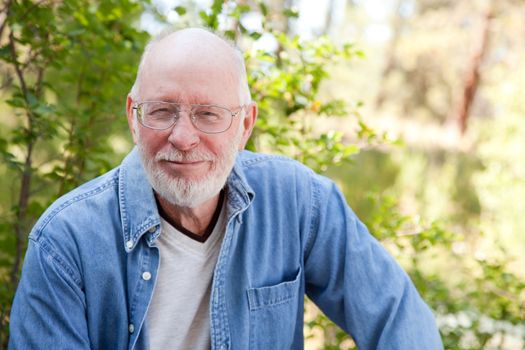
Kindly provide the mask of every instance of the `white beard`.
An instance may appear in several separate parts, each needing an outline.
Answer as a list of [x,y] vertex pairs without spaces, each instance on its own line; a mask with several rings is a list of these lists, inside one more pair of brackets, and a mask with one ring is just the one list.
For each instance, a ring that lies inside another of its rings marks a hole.
[[[234,139],[221,155],[217,156],[207,152],[199,151],[191,151],[185,152],[172,148],[168,150],[159,152],[153,157],[149,156],[140,139],[140,131],[138,134],[138,149],[149,181],[154,190],[162,197],[170,203],[180,207],[185,207],[194,208],[216,195],[222,190],[231,171],[234,165],[243,130],[242,124],[234,138]],[[211,161],[212,166],[208,173],[202,178],[197,180],[192,180],[177,176],[167,171],[158,165],[162,160],[179,161]]]

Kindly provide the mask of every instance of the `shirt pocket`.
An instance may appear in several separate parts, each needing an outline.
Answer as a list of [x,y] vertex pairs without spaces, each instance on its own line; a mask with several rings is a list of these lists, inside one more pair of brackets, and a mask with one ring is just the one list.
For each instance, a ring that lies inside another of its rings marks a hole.
[[297,314],[299,303],[298,296],[300,287],[301,273],[300,268],[295,277],[291,280],[284,281],[274,285],[255,288],[251,288],[247,290],[250,313],[250,349],[274,349],[278,350],[285,349],[291,349],[297,325]]

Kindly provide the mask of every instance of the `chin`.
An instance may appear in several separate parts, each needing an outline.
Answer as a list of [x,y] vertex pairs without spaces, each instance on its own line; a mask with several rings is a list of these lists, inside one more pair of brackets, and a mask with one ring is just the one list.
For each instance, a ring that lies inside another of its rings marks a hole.
[[225,184],[228,173],[217,174],[217,171],[208,173],[206,177],[199,179],[191,179],[173,176],[164,171],[156,171],[148,172],[148,177],[153,188],[160,196],[173,205],[181,207],[196,207],[209,200],[220,193]]

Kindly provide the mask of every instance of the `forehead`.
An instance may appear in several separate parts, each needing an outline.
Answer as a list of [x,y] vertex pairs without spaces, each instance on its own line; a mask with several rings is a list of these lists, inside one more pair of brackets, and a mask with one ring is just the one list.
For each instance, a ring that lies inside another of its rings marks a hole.
[[220,39],[211,34],[207,33],[191,33],[187,35],[169,36],[153,45],[145,57],[140,78],[140,93],[142,98],[172,100],[194,103],[224,103],[231,99],[239,100],[240,66],[237,54],[234,49]]

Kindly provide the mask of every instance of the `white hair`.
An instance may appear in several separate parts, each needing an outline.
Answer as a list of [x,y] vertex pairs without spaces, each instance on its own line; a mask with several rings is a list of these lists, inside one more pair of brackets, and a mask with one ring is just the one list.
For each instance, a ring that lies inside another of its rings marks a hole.
[[[247,76],[244,57],[242,52],[233,41],[217,33],[211,31],[205,28],[199,28],[204,30],[220,39],[232,49],[236,60],[239,80],[239,100],[242,105],[247,104],[251,102],[251,96],[247,80]],[[153,47],[162,40],[170,35],[179,31],[177,28],[169,28],[164,30],[159,34],[151,39],[146,45],[139,64],[135,81],[129,93],[129,94],[133,100],[138,100],[139,91],[140,77],[145,65],[146,59],[151,53]]]

